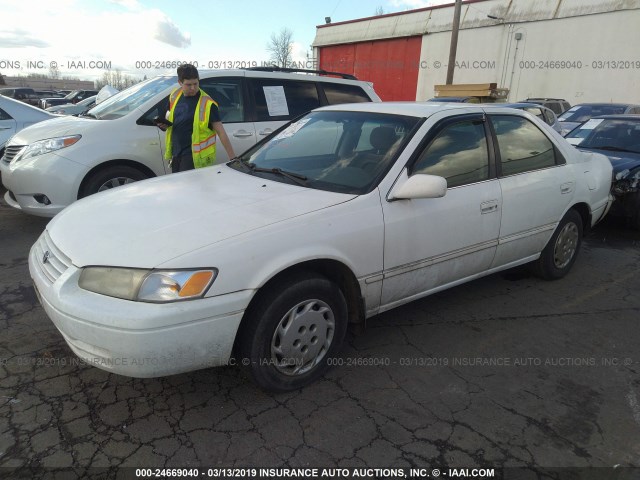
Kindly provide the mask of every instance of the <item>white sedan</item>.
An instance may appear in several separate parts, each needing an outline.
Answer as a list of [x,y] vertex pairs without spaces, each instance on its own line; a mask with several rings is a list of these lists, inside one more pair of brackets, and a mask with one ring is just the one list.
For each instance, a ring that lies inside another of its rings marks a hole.
[[576,260],[583,234],[606,214],[610,205],[611,164],[603,155],[578,152],[547,125],[527,113],[509,108],[417,103],[372,103],[321,108],[292,123],[230,163],[155,179],[82,199],[55,217],[30,252],[29,267],[43,307],[74,352],[92,365],[133,378],[161,376],[236,362],[245,366],[261,387],[278,392],[299,388],[322,376],[337,353],[349,323],[363,322],[366,318],[427,295],[502,270],[528,263],[545,279],[565,277]]
[[20,101],[0,95],[0,159],[3,155],[5,145],[11,136],[28,126],[46,120],[56,118],[53,114],[49,113]]

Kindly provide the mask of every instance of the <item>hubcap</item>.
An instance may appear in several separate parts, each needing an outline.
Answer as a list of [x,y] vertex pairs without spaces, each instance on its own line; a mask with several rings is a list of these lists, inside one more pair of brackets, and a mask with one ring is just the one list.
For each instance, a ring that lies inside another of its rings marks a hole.
[[333,340],[335,329],[335,319],[331,308],[323,301],[313,299],[299,303],[287,312],[280,321],[274,333],[271,343],[271,360],[276,369],[282,373],[290,376],[301,375],[309,371],[324,358]]
[[109,180],[104,183],[99,187],[98,192],[104,191],[113,188],[127,184],[135,182],[135,180],[131,178],[127,177],[117,177]]
[[575,254],[577,247],[579,237],[579,233],[577,225],[571,222],[566,224],[560,232],[555,243],[554,254],[554,263],[557,269],[562,269],[568,265]]

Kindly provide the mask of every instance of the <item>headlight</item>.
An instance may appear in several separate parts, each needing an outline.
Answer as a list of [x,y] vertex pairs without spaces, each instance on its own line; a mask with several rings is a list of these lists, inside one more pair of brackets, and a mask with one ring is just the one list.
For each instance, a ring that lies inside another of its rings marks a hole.
[[57,137],[39,141],[31,144],[24,148],[20,154],[14,158],[14,161],[19,161],[68,147],[75,144],[81,137],[81,135],[72,135],[74,136]]
[[217,274],[217,269],[189,270],[155,270],[133,269],[114,267],[87,267],[82,270],[79,280],[80,288],[104,295],[135,301],[154,302],[170,302],[198,298],[203,296],[214,281]]

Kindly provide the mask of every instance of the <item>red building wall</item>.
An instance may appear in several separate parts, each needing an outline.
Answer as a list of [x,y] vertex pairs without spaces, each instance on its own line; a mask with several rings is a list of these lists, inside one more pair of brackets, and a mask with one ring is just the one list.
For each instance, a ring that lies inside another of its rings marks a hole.
[[416,96],[422,38],[419,36],[389,39],[322,47],[319,50],[319,68],[326,70],[353,74],[360,80],[373,82],[375,90],[383,101],[414,101]]

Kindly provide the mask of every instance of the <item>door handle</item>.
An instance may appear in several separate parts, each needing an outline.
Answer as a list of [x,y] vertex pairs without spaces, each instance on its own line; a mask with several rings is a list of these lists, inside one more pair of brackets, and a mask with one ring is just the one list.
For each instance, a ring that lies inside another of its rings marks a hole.
[[496,200],[490,200],[492,201],[488,201],[481,203],[481,214],[485,214],[494,212],[498,210],[498,201]]
[[240,138],[249,137],[253,135],[252,133],[244,130],[240,130],[233,132],[232,136]]
[[0,130],[7,130],[13,128],[11,127],[0,127]]
[[266,128],[266,129],[259,131],[259,135],[261,135],[265,136],[270,134],[273,133],[273,130],[269,128]]

